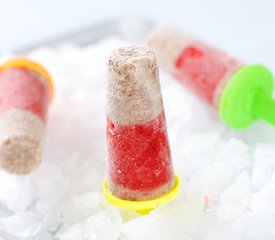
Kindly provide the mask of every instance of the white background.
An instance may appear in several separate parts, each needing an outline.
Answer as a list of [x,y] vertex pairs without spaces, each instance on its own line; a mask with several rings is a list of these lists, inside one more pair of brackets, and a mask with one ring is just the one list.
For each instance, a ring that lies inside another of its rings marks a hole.
[[233,55],[240,57],[247,61],[252,62],[263,63],[275,70],[275,0],[232,0],[228,1],[222,0],[120,0],[122,1],[104,0],[15,0],[0,0],[0,52],[5,52],[15,48],[24,46],[39,42],[60,35],[90,26],[99,22],[121,16],[143,16],[163,23],[167,23],[177,26],[190,33],[228,51]]

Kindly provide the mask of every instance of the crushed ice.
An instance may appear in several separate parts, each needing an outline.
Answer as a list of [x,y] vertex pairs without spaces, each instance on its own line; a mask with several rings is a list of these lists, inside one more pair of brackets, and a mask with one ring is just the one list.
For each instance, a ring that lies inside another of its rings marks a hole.
[[160,76],[175,170],[182,179],[182,187],[180,196],[174,202],[153,211],[145,216],[112,207],[104,198],[101,188],[105,173],[105,115],[104,108],[105,86],[105,65],[107,57],[113,49],[127,44],[117,38],[113,37],[84,48],[68,45],[49,48],[40,48],[30,53],[30,57],[44,64],[49,70],[55,80],[56,90],[55,98],[49,113],[44,160],[42,165],[31,175],[24,177],[13,176],[0,171],[0,239],[11,240],[25,239],[30,240],[125,240],[152,239],[165,240],[169,239],[194,240],[233,240],[266,240],[275,239],[275,129],[259,121],[248,129],[241,132],[230,130],[221,124],[213,110],[208,107],[173,79],[161,71]]

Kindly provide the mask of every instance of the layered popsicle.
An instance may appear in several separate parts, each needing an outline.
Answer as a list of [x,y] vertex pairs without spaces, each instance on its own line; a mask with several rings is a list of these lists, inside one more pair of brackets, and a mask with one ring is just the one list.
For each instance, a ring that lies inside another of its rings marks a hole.
[[[225,53],[202,42],[195,40],[188,36],[180,33],[173,29],[168,27],[159,27],[150,34],[145,43],[153,49],[162,67],[209,104],[216,108],[224,122],[233,128],[243,128],[249,126],[255,119],[259,117],[275,125],[275,111],[271,115],[270,110],[275,109],[275,104],[272,98],[273,86],[273,78],[269,70],[262,66],[258,65],[247,65],[243,62]],[[267,106],[272,106],[269,111],[265,111]]]
[[107,186],[108,190],[111,194],[119,199],[131,201],[145,201],[159,198],[169,193],[175,187],[175,181],[167,132],[158,73],[158,67],[154,53],[147,48],[134,46],[113,51],[108,62],[108,82],[106,112],[107,110],[107,158],[108,162],[107,177]]
[[16,58],[8,61],[0,66],[0,163],[2,168],[10,173],[21,174],[27,174],[37,167],[41,163],[42,153],[43,139],[49,101],[52,97],[53,91],[53,87],[51,79],[47,71],[39,64],[30,60],[21,58]]

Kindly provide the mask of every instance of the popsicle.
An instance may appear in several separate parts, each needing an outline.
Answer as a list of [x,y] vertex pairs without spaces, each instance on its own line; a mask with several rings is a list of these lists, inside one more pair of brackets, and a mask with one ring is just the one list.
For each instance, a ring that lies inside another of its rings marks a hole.
[[104,185],[105,195],[110,202],[120,207],[138,211],[144,213],[174,198],[179,189],[179,180],[174,174],[168,138],[164,111],[158,73],[158,67],[154,53],[147,48],[132,46],[113,51],[108,62],[108,82],[106,112],[107,112],[107,180]]
[[159,27],[150,34],[146,40],[146,44],[154,51],[161,66],[164,69],[171,74],[188,88],[217,110],[222,120],[231,128],[240,129],[250,126],[255,120],[259,118],[275,125],[275,102],[272,98],[273,89],[274,89],[273,77],[270,71],[262,65],[248,65],[241,61],[221,51],[202,42],[198,41],[171,28],[167,27]]
[[0,164],[2,168],[8,172],[15,174],[26,174],[32,171],[40,164],[42,156],[43,139],[47,114],[48,105],[53,95],[53,84],[50,76],[44,68],[36,62],[23,58],[14,58],[0,65]]

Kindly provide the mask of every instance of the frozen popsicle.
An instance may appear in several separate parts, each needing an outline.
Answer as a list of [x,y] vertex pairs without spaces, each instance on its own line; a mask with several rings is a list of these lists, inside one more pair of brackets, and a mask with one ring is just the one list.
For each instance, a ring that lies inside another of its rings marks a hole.
[[162,67],[206,102],[216,108],[222,120],[229,126],[233,128],[243,128],[247,127],[258,118],[265,120],[275,126],[275,102],[272,98],[273,88],[274,90],[272,73],[266,68],[260,65],[247,65],[242,61],[235,58],[221,51],[202,42],[195,40],[188,36],[180,33],[173,29],[168,27],[159,27],[152,32],[147,38],[146,43],[156,54],[158,60]]
[[51,78],[47,71],[37,63],[24,58],[14,58],[0,65],[0,164],[3,169],[11,173],[18,174],[26,174],[32,171],[40,164],[42,156],[43,137],[44,133],[48,106],[53,94],[53,86]]
[[169,144],[167,133],[166,124],[158,73],[158,68],[154,53],[147,48],[134,46],[115,50],[111,55],[108,62],[108,79],[107,102],[106,110],[107,112],[107,181],[105,184],[105,194],[107,198],[116,205],[138,211],[148,210],[153,208],[164,202],[168,199],[173,198],[178,190],[178,179],[174,175]]

